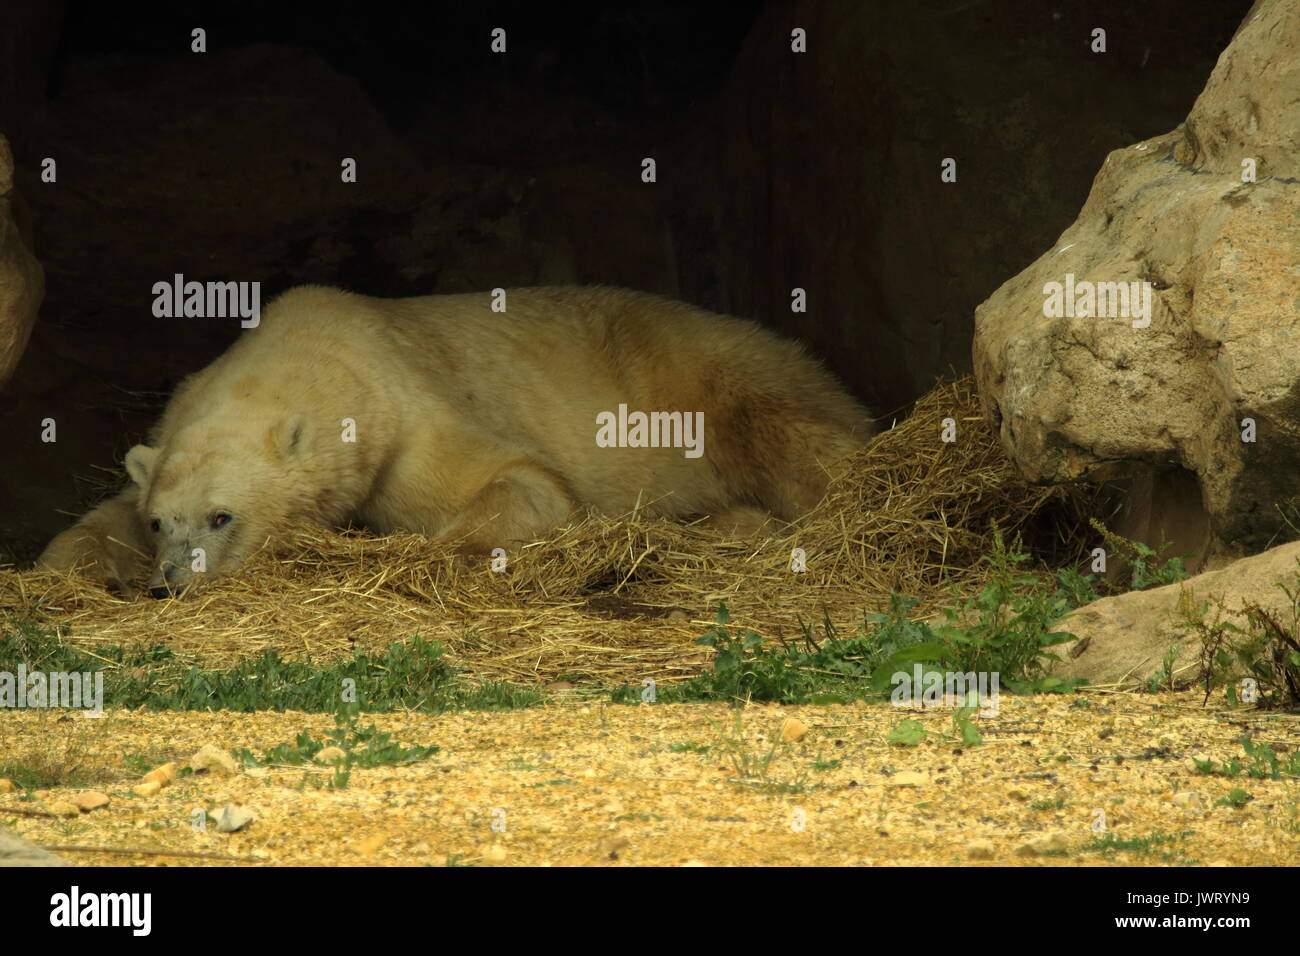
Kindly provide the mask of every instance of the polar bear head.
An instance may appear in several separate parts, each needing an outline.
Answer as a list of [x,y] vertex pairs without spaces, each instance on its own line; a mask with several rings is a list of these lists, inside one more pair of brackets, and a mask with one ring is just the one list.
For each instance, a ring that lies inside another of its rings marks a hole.
[[290,419],[259,435],[250,435],[236,425],[226,430],[192,425],[179,431],[161,447],[134,446],[124,460],[129,477],[140,487],[139,512],[146,533],[152,538],[154,553],[149,589],[154,598],[185,594],[202,580],[232,572],[273,534],[278,525],[295,514],[300,496],[293,491],[307,443],[305,419]]

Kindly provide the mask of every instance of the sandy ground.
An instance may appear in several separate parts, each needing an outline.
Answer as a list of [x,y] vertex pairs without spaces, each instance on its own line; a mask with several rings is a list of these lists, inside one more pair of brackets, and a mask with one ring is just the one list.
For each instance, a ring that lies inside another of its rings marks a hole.
[[[577,700],[522,712],[362,716],[406,744],[438,745],[437,754],[409,766],[354,769],[345,789],[329,789],[330,768],[268,768],[224,776],[202,773],[184,776],[150,797],[133,793],[144,767],[174,760],[183,763],[203,744],[263,751],[309,730],[320,734],[335,726],[330,715],[109,712],[98,720],[39,710],[0,713],[0,762],[77,774],[85,786],[0,794],[0,825],[81,865],[919,865],[1293,865],[1300,862],[1300,781],[1206,776],[1190,769],[1191,756],[1242,757],[1241,735],[1268,743],[1284,759],[1300,746],[1300,717],[1201,706],[1199,693],[1134,696],[1092,692],[1081,707],[1075,697],[1002,698],[998,716],[978,722],[986,742],[970,748],[933,736],[910,748],[886,739],[902,719],[913,718],[939,734],[952,728],[949,713],[912,713],[884,704],[817,707],[690,705],[625,706]],[[195,809],[214,811],[230,802],[247,808],[256,819],[234,834],[195,826]],[[109,805],[65,819],[31,814],[90,789],[109,795]],[[776,742],[772,761],[750,781],[737,772],[736,762],[765,756]],[[1154,836],[1161,840],[1103,853],[1095,842]],[[779,740],[790,718],[808,726],[793,744]],[[1235,787],[1250,795],[1240,807],[1213,805]],[[67,849],[89,847],[152,851],[126,854]],[[218,856],[161,855],[158,850]]]

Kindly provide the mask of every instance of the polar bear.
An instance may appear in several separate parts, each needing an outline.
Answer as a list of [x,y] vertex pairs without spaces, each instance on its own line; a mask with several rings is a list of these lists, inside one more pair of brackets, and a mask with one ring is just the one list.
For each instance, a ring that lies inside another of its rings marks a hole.
[[751,323],[649,294],[607,287],[540,287],[497,293],[380,299],[316,285],[290,289],[265,309],[263,318],[215,362],[180,383],[146,444],[132,447],[124,462],[132,483],[53,540],[37,563],[56,570],[79,569],[105,583],[127,585],[150,574],[149,592],[161,598],[185,591],[202,577],[230,573],[290,520],[335,527],[354,522],[378,532],[414,530],[480,554],[536,539],[584,507],[614,517],[640,506],[647,515],[745,524],[768,516],[790,522],[813,507],[825,491],[828,466],[861,448],[873,427],[867,413],[804,348]]

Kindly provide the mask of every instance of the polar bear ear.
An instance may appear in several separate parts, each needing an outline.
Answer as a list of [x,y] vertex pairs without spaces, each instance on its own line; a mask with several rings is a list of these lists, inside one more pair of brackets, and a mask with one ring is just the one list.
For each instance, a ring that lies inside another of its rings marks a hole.
[[132,447],[126,456],[125,461],[126,470],[131,479],[142,488],[146,487],[149,477],[158,455],[157,449],[142,444]]

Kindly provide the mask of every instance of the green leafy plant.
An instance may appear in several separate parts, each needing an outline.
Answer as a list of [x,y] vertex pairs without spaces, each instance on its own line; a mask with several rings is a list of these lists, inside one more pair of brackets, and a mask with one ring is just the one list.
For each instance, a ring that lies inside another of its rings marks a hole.
[[352,653],[351,657],[324,664],[285,660],[272,650],[228,668],[214,668],[178,658],[169,648],[159,645],[153,647],[96,645],[94,655],[63,639],[56,630],[31,619],[8,617],[0,631],[0,662],[25,662],[30,671],[100,672],[104,675],[105,705],[159,711],[213,710],[334,712],[339,706],[340,690],[348,680],[368,712],[410,710],[435,713],[466,709],[511,709],[536,705],[545,698],[536,690],[505,684],[467,680],[462,669],[445,660],[443,645],[416,637],[392,644],[381,654]]
[[292,742],[277,745],[257,756],[246,748],[233,751],[234,756],[246,767],[271,766],[297,766],[312,763],[320,752],[327,747],[337,747],[345,754],[331,764],[335,769],[334,779],[346,785],[348,771],[355,767],[368,768],[380,766],[405,766],[428,758],[440,749],[436,746],[404,747],[374,725],[359,726],[355,714],[344,712],[339,715],[335,728],[319,739],[304,729]]
[[1212,619],[1210,615],[1210,602],[1196,603],[1188,592],[1180,595],[1179,609],[1184,623],[1196,633],[1200,642],[1200,664],[1204,679],[1206,701],[1215,690],[1222,689],[1229,702],[1235,705],[1243,702],[1239,689],[1250,685],[1253,691],[1251,702],[1261,708],[1300,709],[1300,575],[1294,574],[1293,585],[1277,584],[1287,598],[1288,608],[1280,614],[1253,602],[1244,605],[1245,627],[1225,618],[1228,611],[1221,600],[1214,602]]
[[1090,522],[1093,528],[1101,534],[1111,554],[1126,563],[1130,570],[1129,590],[1140,590],[1179,582],[1189,577],[1185,565],[1186,555],[1165,558],[1165,553],[1172,545],[1164,541],[1157,550],[1144,543],[1127,539],[1111,531],[1099,520],[1094,518]]
[[1250,793],[1239,788],[1233,787],[1228,794],[1218,799],[1214,803],[1215,807],[1223,806],[1238,809],[1242,808],[1254,798]]

